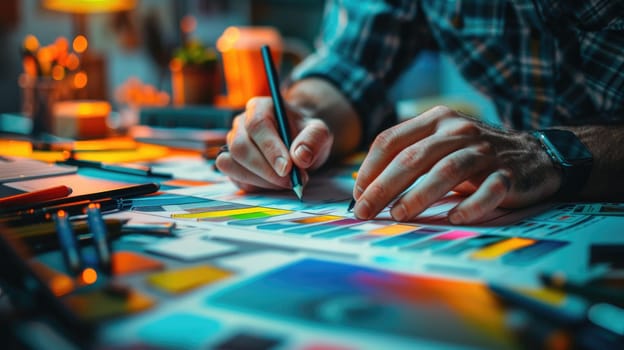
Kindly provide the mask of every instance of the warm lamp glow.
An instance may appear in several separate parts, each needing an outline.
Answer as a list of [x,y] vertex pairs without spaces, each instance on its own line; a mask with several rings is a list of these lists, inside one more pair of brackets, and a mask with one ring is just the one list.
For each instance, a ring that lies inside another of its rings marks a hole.
[[86,73],[82,71],[75,74],[73,83],[75,88],[80,89],[85,88],[88,82],[88,77]]
[[97,274],[96,270],[92,268],[87,268],[85,269],[84,269],[81,275],[82,281],[86,284],[92,284],[96,282],[98,277]]
[[75,37],[75,38],[72,45],[74,50],[78,53],[82,53],[85,52],[88,47],[88,42],[87,38],[83,35],[79,35]]
[[62,12],[81,13],[93,13],[126,11],[136,7],[136,0],[43,0],[42,3],[44,7],[48,9]]

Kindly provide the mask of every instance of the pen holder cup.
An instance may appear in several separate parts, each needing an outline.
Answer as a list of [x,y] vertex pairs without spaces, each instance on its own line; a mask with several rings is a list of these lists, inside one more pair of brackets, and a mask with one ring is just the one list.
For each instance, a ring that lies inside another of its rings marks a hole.
[[31,133],[34,137],[44,134],[52,134],[54,131],[53,105],[62,98],[62,81],[58,81],[51,78],[42,78],[34,77],[24,74],[19,77],[18,82],[22,92],[22,114],[30,119],[32,124]]

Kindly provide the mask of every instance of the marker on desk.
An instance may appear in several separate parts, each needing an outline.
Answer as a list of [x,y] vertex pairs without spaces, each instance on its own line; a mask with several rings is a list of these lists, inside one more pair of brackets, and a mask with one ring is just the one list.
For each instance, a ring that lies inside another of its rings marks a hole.
[[83,264],[76,238],[73,231],[68,215],[64,211],[60,210],[54,216],[58,237],[64,260],[68,268],[74,275],[78,275],[81,271]]
[[101,214],[99,204],[90,204],[87,208],[87,221],[92,234],[92,238],[98,259],[98,267],[106,274],[110,274],[112,269],[111,260],[111,248],[108,240],[106,226]]
[[61,198],[69,196],[73,190],[69,187],[64,185],[59,185],[61,186],[57,186],[35,191],[23,193],[7,197],[0,198],[0,207],[6,207],[20,205],[27,205],[33,203]]
[[591,281],[584,284],[568,280],[563,274],[544,274],[546,273],[540,275],[541,281],[547,286],[585,298],[593,302],[603,302],[610,303],[621,306],[624,306],[624,291],[613,287],[601,286],[592,285]]
[[143,184],[131,185],[98,192],[90,193],[41,202],[17,206],[10,209],[6,209],[0,208],[0,214],[14,213],[23,210],[31,210],[64,204],[75,203],[86,200],[91,200],[91,201],[109,198],[119,200],[158,192],[160,185],[156,183],[145,183]]
[[[273,99],[274,109],[280,135],[287,149],[290,149],[291,145],[291,139],[289,126],[287,120],[287,115],[284,106],[283,100],[279,90],[277,73],[272,59],[269,46],[263,45],[261,49],[265,69],[272,98]],[[303,186],[300,171],[293,163],[290,176],[292,184],[292,189],[300,200],[302,199],[303,191]]]
[[70,157],[66,160],[57,162],[59,164],[71,165],[81,167],[91,168],[120,173],[132,175],[143,176],[167,178],[172,178],[172,175],[167,173],[161,173],[152,171],[151,167],[138,164],[112,164],[95,161],[81,160]]
[[0,214],[0,222],[9,226],[16,226],[35,223],[41,223],[50,220],[53,214],[60,210],[65,211],[68,216],[79,215],[85,214],[85,210],[89,204],[99,204],[101,212],[107,212],[117,210],[130,209],[131,203],[122,199],[105,198],[96,200],[85,200],[35,209],[27,209],[14,212],[7,214]]

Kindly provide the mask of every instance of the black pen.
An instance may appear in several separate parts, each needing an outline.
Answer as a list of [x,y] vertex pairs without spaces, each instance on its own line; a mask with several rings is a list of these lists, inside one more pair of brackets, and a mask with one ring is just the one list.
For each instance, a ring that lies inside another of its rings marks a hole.
[[547,286],[585,298],[593,302],[605,302],[614,304],[620,306],[624,306],[624,292],[620,289],[612,287],[594,285],[591,281],[587,283],[580,283],[571,281],[561,274],[548,274],[544,273],[540,275],[541,281]]
[[0,215],[0,223],[10,226],[22,225],[30,223],[38,223],[50,220],[52,214],[59,210],[63,210],[70,216],[85,214],[85,210],[89,204],[99,204],[101,212],[106,212],[129,209],[131,206],[131,202],[122,199],[110,198],[95,200],[85,200],[35,209],[29,209]]
[[108,239],[108,235],[105,223],[100,212],[100,206],[97,204],[90,204],[87,208],[87,217],[88,225],[91,231],[97,258],[98,258],[98,268],[106,274],[110,274],[112,269],[111,254],[111,247]]
[[[291,139],[289,125],[287,119],[287,115],[284,106],[283,100],[279,90],[279,86],[276,69],[273,63],[269,46],[263,45],[261,49],[266,74],[273,101],[275,114],[280,135],[287,149],[290,149],[291,145]],[[293,190],[299,199],[302,200],[303,188],[300,171],[297,166],[293,164],[290,175]]]
[[73,231],[71,224],[67,215],[64,211],[61,210],[54,214],[54,220],[56,225],[56,229],[63,257],[67,267],[74,275],[78,275],[80,273],[83,266],[83,262],[76,238]]
[[[9,234],[28,245],[35,253],[40,253],[51,250],[55,250],[59,248],[59,241],[57,232],[55,222],[48,221],[43,223],[34,224],[16,227],[8,229]],[[86,221],[82,220],[74,221],[72,219],[71,223],[74,234],[78,241],[79,246],[89,245],[93,244],[93,234]],[[104,219],[104,224],[106,228],[108,240],[113,240],[126,233],[121,230],[128,220],[112,219]]]
[[71,157],[63,161],[58,161],[57,164],[69,165],[81,167],[98,169],[102,170],[132,175],[168,178],[174,177],[168,173],[161,173],[152,171],[151,167],[149,166],[137,164],[119,164],[105,163],[97,161],[82,160]]
[[27,205],[16,206],[10,209],[0,209],[0,214],[15,213],[24,210],[32,210],[70,203],[77,203],[81,201],[88,200],[92,201],[96,200],[109,198],[114,199],[125,199],[157,192],[161,186],[156,183],[145,183],[143,184],[131,185],[98,192],[90,193],[62,198],[54,200],[44,201]]

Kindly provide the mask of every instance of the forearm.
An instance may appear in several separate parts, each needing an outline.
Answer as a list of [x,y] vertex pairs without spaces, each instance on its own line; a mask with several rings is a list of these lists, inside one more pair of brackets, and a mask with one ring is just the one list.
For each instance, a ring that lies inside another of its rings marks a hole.
[[292,105],[303,109],[308,116],[321,119],[327,124],[334,137],[334,143],[332,146],[332,156],[341,156],[351,153],[357,149],[361,142],[363,132],[361,121],[354,109],[343,94],[338,91],[331,83],[319,78],[308,78],[297,82],[289,88],[285,95],[286,100]]
[[624,125],[620,126],[594,126],[566,127],[564,128],[573,131],[590,150],[594,158],[592,170],[587,183],[584,187],[580,194],[580,199],[595,200],[620,200],[624,199],[624,163]]

